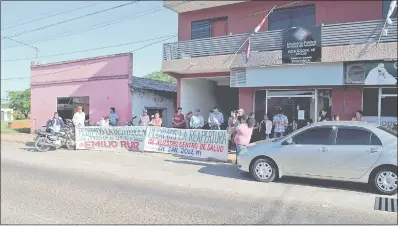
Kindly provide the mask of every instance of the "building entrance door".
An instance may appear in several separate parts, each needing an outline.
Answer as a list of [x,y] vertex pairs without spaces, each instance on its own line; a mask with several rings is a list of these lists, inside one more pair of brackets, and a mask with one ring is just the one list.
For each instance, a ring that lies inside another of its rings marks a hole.
[[266,109],[267,115],[271,118],[275,115],[280,108],[289,121],[289,125],[287,129],[286,127],[288,133],[305,126],[305,122],[310,119],[314,120],[315,114],[315,90],[306,90],[302,91],[296,90],[293,91],[289,90],[279,90],[273,91],[268,91]]

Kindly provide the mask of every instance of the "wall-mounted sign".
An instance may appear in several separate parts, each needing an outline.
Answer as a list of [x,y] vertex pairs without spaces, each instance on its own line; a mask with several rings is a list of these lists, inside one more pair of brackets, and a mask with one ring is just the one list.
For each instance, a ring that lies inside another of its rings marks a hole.
[[375,85],[396,85],[398,80],[397,75],[397,61],[379,61],[375,62],[348,63],[345,66],[345,84],[354,84]]
[[283,36],[282,61],[283,63],[298,64],[306,63],[311,62],[321,62],[321,31],[320,27],[313,27],[309,28],[299,27],[297,28],[292,28],[284,31]]

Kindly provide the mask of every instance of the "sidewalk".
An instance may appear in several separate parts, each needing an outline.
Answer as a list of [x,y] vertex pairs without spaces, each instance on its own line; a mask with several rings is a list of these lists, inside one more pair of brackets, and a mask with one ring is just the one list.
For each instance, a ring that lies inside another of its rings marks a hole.
[[1,142],[5,142],[18,143],[24,144],[28,142],[33,142],[34,134],[16,133],[12,133],[8,134],[1,134]]

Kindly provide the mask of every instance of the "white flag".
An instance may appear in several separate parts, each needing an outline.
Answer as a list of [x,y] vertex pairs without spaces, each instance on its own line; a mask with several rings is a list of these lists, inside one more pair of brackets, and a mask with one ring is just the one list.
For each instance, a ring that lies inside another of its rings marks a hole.
[[395,9],[397,1],[396,0],[392,0],[394,1],[391,1],[388,13],[387,12],[387,16],[386,21],[388,25],[392,25],[392,22],[391,17]]

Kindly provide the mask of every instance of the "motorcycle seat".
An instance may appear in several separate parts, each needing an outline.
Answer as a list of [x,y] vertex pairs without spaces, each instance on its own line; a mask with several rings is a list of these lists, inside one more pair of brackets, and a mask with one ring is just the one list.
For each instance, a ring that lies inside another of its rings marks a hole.
[[37,132],[40,134],[38,135],[51,136],[55,134],[53,133],[42,131]]

